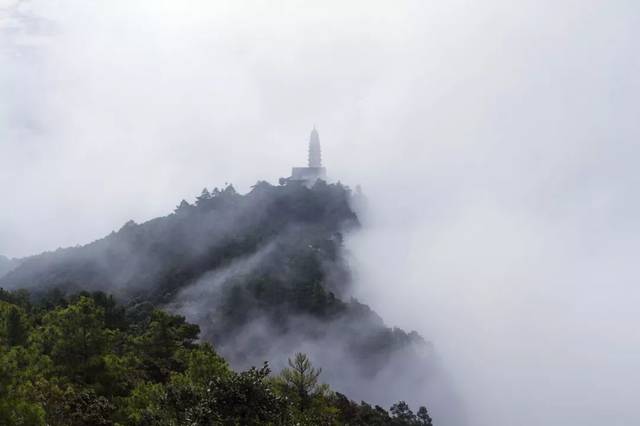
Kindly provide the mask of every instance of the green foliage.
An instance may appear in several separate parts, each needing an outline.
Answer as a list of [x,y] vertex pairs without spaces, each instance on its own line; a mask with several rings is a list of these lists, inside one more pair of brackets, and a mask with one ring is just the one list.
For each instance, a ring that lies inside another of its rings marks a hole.
[[323,393],[324,389],[318,383],[318,378],[323,370],[312,367],[311,362],[306,354],[300,353],[296,353],[294,359],[288,359],[289,368],[285,368],[281,373],[280,378],[281,387],[290,399],[294,401],[299,410],[302,412],[310,406],[313,398]]
[[0,424],[14,426],[45,426],[45,414],[43,409],[39,405],[27,402],[23,400],[9,399],[0,400]]
[[8,346],[23,345],[25,344],[28,330],[28,325],[25,313],[23,309],[16,305],[0,301],[0,343]]
[[72,377],[77,381],[91,383],[104,368],[103,356],[110,336],[109,330],[105,328],[105,316],[104,309],[98,307],[93,299],[81,295],[76,302],[65,308],[58,308],[46,314],[42,320],[44,325],[36,330],[33,336],[33,340],[40,348],[42,352],[50,357],[66,376]]
[[71,388],[68,388],[64,395],[65,416],[64,423],[70,426],[84,426],[88,425],[103,426],[109,426],[114,424],[112,418],[115,411],[115,407],[110,400],[103,396],[96,395],[94,391],[90,389],[84,389],[77,392]]
[[[267,341],[237,338],[257,322],[276,334],[288,335],[290,341],[328,337],[352,356],[359,373],[375,374],[393,352],[421,340],[420,336],[389,328],[366,306],[348,298],[349,271],[343,256],[342,233],[359,223],[350,206],[350,190],[340,184],[330,185],[320,181],[312,188],[294,184],[277,187],[259,181],[247,195],[239,195],[231,185],[201,192],[193,205],[183,200],[173,214],[138,225],[132,221],[107,237],[89,245],[47,253],[20,261],[10,273],[0,277],[0,286],[37,288],[32,297],[25,291],[6,291],[0,288],[0,425],[237,425],[432,425],[429,413],[421,407],[415,414],[401,401],[390,411],[363,402],[359,404],[321,384],[321,369],[313,366],[307,354],[295,354],[281,374],[271,375],[268,366],[235,372],[210,344],[199,341],[199,327],[178,316],[156,309],[174,302],[179,291],[210,273],[253,258],[251,267],[230,275],[201,303],[210,308],[203,340],[233,348],[245,360],[260,363],[272,349]],[[112,296],[93,290],[119,288],[120,305]]]
[[399,401],[399,402],[393,405],[390,409],[394,423],[399,424],[415,424],[417,421],[416,415],[412,412],[407,403],[403,401]]
[[202,343],[194,347],[187,349],[182,349],[176,353],[176,357],[185,368],[184,374],[190,381],[199,386],[206,387],[211,377],[221,377],[230,373],[229,367],[226,361],[216,353],[211,345],[207,343]]
[[247,371],[240,373],[232,373],[226,377],[222,376],[214,377],[209,384],[204,397],[198,405],[193,418],[195,424],[202,425],[214,424],[210,419],[217,418],[224,424],[256,425],[277,423],[286,416],[287,402],[277,395],[274,390],[268,385],[267,380],[270,371],[266,363],[260,370],[254,367]]
[[183,364],[176,357],[178,350],[192,347],[199,333],[199,326],[186,323],[184,317],[171,315],[162,311],[154,310],[144,333],[135,340],[145,368],[147,380],[165,382],[172,371],[179,371],[183,370]]
[[[258,182],[248,194],[238,194],[231,184],[221,189],[203,189],[193,204],[183,200],[172,214],[140,224],[130,221],[118,231],[87,245],[46,253],[21,260],[14,270],[0,279],[0,286],[36,289],[34,305],[30,308],[23,294],[0,291],[0,299],[17,306],[26,313],[29,308],[41,313],[56,311],[57,323],[48,323],[53,334],[41,336],[42,350],[64,368],[68,368],[95,387],[104,386],[119,394],[128,393],[133,385],[130,378],[113,381],[114,374],[132,369],[133,356],[122,359],[128,344],[138,345],[135,355],[145,368],[136,372],[146,380],[166,382],[173,370],[182,371],[184,362],[172,356],[175,350],[191,342],[175,340],[165,333],[174,326],[158,313],[152,314],[155,306],[166,306],[180,301],[176,297],[189,297],[182,290],[199,282],[211,273],[221,272],[224,281],[194,299],[207,309],[207,323],[203,325],[203,339],[234,350],[230,360],[258,364],[273,353],[270,340],[238,339],[256,321],[287,342],[332,340],[350,358],[347,362],[358,366],[349,373],[362,377],[375,375],[396,352],[422,342],[419,336],[386,327],[380,318],[367,307],[350,298],[350,274],[343,247],[343,233],[358,226],[358,218],[351,208],[352,198],[349,187],[319,181],[311,188],[295,184],[273,186],[266,182]],[[101,312],[86,325],[104,327],[105,333],[85,333],[85,341],[97,340],[93,353],[82,353],[82,336],[74,336],[83,330],[73,326],[72,312],[62,312],[82,297],[90,298]],[[18,321],[15,314],[10,320],[13,340],[24,344],[22,330],[34,326],[33,321]],[[82,292],[74,300],[63,297],[87,289],[109,291],[115,288],[128,309],[116,305],[113,298],[102,293]],[[75,341],[66,348],[58,337],[65,328],[72,328]],[[115,358],[104,351],[105,345],[112,347]],[[66,364],[60,358],[71,355]]]
[[356,404],[343,395],[331,391],[327,385],[320,384],[321,369],[313,367],[307,354],[297,353],[280,375],[272,376],[268,365],[239,372],[232,371],[209,343],[197,343],[199,328],[186,322],[184,318],[161,311],[145,304],[136,304],[126,309],[104,293],[81,293],[63,300],[56,296],[33,306],[24,295],[3,291],[0,306],[2,342],[0,346],[0,424],[8,426],[83,426],[134,425],[138,426],[293,425],[432,425],[431,420],[423,406],[415,416],[406,404],[401,402],[392,407],[392,416],[379,406],[373,408],[366,403]]

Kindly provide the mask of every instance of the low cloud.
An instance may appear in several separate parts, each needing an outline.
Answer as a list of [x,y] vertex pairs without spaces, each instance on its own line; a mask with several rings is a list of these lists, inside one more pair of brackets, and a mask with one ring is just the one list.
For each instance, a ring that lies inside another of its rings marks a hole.
[[[349,240],[359,299],[371,304],[389,323],[416,330],[429,339],[472,425],[634,424],[637,418],[633,396],[638,393],[638,301],[634,254],[638,252],[638,98],[638,4],[626,1],[598,1],[450,2],[324,2],[315,6],[293,2],[270,3],[117,1],[105,3],[30,1],[0,4],[0,200],[0,253],[13,258],[93,240],[133,219],[139,222],[170,212],[179,200],[228,181],[243,191],[260,178],[274,182],[306,158],[306,139],[312,123],[317,123],[330,176],[363,188],[370,202],[364,230]],[[439,425],[447,425],[461,405],[433,412]]]

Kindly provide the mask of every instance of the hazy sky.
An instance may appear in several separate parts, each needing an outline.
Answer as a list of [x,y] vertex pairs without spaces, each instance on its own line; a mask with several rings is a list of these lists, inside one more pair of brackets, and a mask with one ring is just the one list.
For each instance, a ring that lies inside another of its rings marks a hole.
[[0,255],[21,256],[93,240],[121,226],[128,218],[141,221],[170,212],[182,198],[192,199],[203,188],[231,182],[244,191],[260,178],[275,182],[306,161],[306,142],[313,123],[317,125],[330,175],[349,184],[361,183],[370,200],[369,228],[350,241],[362,299],[380,312],[388,323],[418,330],[438,347],[476,425],[631,425],[640,422],[635,405],[640,386],[639,288],[636,256],[640,248],[640,159],[640,4],[636,1],[350,1],[253,1],[0,1],[0,247]]

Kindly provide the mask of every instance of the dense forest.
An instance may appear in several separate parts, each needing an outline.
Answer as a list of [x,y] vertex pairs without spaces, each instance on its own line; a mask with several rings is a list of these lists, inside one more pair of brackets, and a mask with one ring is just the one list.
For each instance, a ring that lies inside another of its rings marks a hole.
[[[52,407],[92,405],[107,422],[130,424],[199,424],[201,417],[220,423],[381,424],[426,424],[426,413],[418,421],[403,402],[394,406],[390,414],[366,404],[356,405],[340,394],[387,404],[405,398],[421,404],[406,386],[400,389],[404,395],[389,392],[384,384],[392,376],[397,382],[404,373],[413,385],[431,374],[419,359],[431,348],[418,334],[387,326],[373,310],[353,297],[351,273],[344,244],[345,235],[359,228],[359,220],[352,207],[359,199],[346,186],[318,181],[312,188],[292,182],[276,186],[260,181],[244,196],[229,185],[222,189],[204,190],[192,203],[182,200],[172,214],[139,224],[130,221],[119,230],[90,244],[63,249],[13,261],[11,270],[0,278],[4,300],[5,328],[20,323],[18,340],[3,341],[3,368],[16,368],[21,374],[5,373],[10,379],[2,393],[20,399],[4,405],[23,408],[39,418],[46,412],[47,424],[63,424],[50,419]],[[294,355],[303,351],[319,366],[325,367],[321,377],[339,393],[315,384],[295,397],[285,383],[302,359]],[[88,352],[74,354],[78,343],[65,340],[74,334],[60,331],[70,319],[96,327],[84,337]],[[265,407],[249,413],[226,413],[218,401],[229,398],[264,400]],[[269,375],[265,362],[282,375]],[[197,366],[210,365],[204,373]],[[422,366],[409,371],[405,365]],[[157,329],[160,336],[147,334]],[[255,397],[241,392],[257,392]],[[46,398],[62,398],[59,403]]]
[[421,406],[415,415],[402,400],[392,406],[389,412],[378,406],[354,402],[321,383],[321,369],[313,366],[307,354],[297,353],[279,374],[272,374],[267,363],[236,373],[209,343],[198,342],[199,326],[185,322],[184,317],[169,314],[146,303],[119,306],[112,297],[100,292],[82,293],[66,298],[54,291],[32,303],[26,291],[9,292],[0,290],[0,425],[44,425],[78,426],[125,425],[432,425],[427,409]]

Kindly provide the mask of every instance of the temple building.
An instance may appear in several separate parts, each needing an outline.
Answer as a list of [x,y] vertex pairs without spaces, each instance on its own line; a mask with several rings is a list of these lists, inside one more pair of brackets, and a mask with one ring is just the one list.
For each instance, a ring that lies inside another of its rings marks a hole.
[[296,167],[292,168],[292,173],[288,181],[301,182],[307,185],[313,185],[318,179],[326,180],[327,176],[326,172],[326,168],[322,167],[322,155],[318,131],[314,127],[310,135],[309,144],[308,163],[308,167]]

